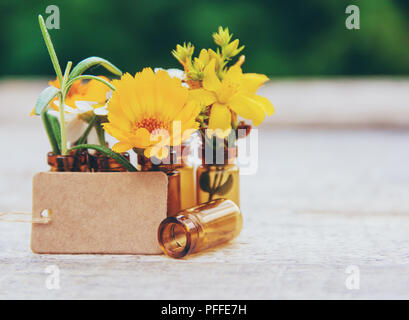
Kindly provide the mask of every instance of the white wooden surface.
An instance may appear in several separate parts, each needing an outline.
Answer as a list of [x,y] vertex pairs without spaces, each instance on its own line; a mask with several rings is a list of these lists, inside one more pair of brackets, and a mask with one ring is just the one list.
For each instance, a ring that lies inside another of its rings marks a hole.
[[[404,129],[310,128],[303,123],[303,128],[282,127],[275,129],[267,124],[260,131],[260,160],[258,174],[242,177],[242,208],[245,220],[242,234],[233,242],[221,248],[184,260],[174,260],[161,256],[36,255],[29,251],[30,227],[26,224],[0,222],[0,299],[14,298],[43,299],[85,298],[208,299],[285,299],[324,298],[328,299],[397,298],[409,298],[409,147],[409,131]],[[0,162],[0,211],[29,211],[31,206],[31,178],[36,171],[46,170],[45,155],[48,150],[48,144],[38,119],[31,119],[27,116],[43,82],[0,82],[0,144],[2,148]],[[56,264],[60,270],[60,290],[47,290],[45,267]],[[359,266],[360,273],[360,290],[348,290],[344,284],[348,276],[344,270],[351,265]],[[306,88],[290,90],[295,83],[273,83],[266,92],[271,93],[278,87],[295,95]],[[405,110],[388,106],[383,108],[404,115],[387,118],[407,121]],[[390,105],[403,106],[408,102],[400,99]],[[289,103],[276,105],[277,109],[292,107]],[[15,87],[21,88],[24,92],[16,95]],[[332,102],[331,97],[326,97],[329,106]],[[318,117],[320,124],[325,123],[322,117]]]

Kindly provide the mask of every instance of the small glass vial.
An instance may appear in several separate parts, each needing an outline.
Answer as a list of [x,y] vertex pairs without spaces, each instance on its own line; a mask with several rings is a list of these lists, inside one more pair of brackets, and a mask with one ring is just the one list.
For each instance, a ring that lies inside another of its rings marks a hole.
[[[117,161],[110,157],[104,155],[97,151],[94,155],[90,155],[90,165],[92,169],[93,172],[127,172],[127,169],[117,162]],[[129,153],[125,152],[120,154],[127,159],[129,162],[130,158],[130,157]]]
[[195,207],[181,211],[178,215],[167,218],[161,222],[158,231],[158,241],[163,252],[167,255],[173,258],[181,258],[191,254],[200,252],[207,249],[212,248],[231,240],[238,236],[242,228],[242,216],[239,208],[233,201],[224,199],[217,199]]
[[[167,174],[168,180],[168,187],[167,210],[167,217],[172,216],[178,213],[181,209],[181,193],[180,174],[178,170],[178,165],[173,164],[173,161],[166,161],[170,164],[161,164],[157,165],[153,164],[151,160],[139,154],[138,155],[138,162],[139,170],[144,171],[161,171]],[[171,159],[175,158],[172,153],[169,157]]]
[[213,164],[217,163],[215,154],[205,155],[205,150],[202,148],[202,164],[197,167],[196,174],[197,203],[200,204],[220,198],[229,199],[235,202],[240,207],[240,181],[239,168],[235,163],[237,151],[237,148],[224,149],[224,157],[221,164]]
[[67,155],[60,155],[49,152],[47,155],[47,162],[50,167],[50,172],[85,172],[89,171],[87,163],[88,159],[86,151],[82,151],[78,153],[74,151]]
[[180,176],[181,198],[181,210],[193,207],[197,204],[196,199],[195,171],[194,167],[190,160],[190,148],[189,144],[182,144],[181,149],[181,155],[180,159],[181,165],[178,169]]

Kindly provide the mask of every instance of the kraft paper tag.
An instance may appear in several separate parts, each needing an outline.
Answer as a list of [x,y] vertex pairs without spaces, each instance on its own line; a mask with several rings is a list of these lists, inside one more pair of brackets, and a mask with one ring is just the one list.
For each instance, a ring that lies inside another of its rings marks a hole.
[[41,218],[41,212],[46,209],[52,210],[51,221],[47,224],[32,224],[31,243],[31,248],[34,253],[65,254],[161,254],[157,239],[157,229],[161,221],[166,218],[167,204],[167,188],[168,180],[166,174],[159,172],[111,173],[98,173],[42,172],[35,175],[33,179],[33,219]]

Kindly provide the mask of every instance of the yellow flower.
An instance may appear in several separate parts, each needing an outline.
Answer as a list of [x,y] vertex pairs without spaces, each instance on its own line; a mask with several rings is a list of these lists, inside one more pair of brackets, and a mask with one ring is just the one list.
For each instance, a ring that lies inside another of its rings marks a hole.
[[274,113],[274,108],[270,101],[266,98],[256,94],[258,88],[268,80],[268,76],[253,73],[243,74],[240,65],[233,65],[225,74],[221,82],[215,73],[215,60],[212,60],[204,70],[203,88],[190,90],[190,100],[197,101],[206,106],[211,106],[208,128],[211,132],[215,131],[218,136],[225,137],[230,133],[232,120],[232,112],[246,119],[252,120],[253,124],[257,126],[263,122],[266,114],[271,115]]
[[149,158],[153,156],[163,160],[168,154],[168,146],[178,145],[185,140],[198,128],[198,124],[195,120],[200,111],[200,105],[194,101],[188,101],[188,89],[183,86],[180,79],[170,77],[166,71],[160,69],[155,74],[151,68],[146,68],[132,77],[129,73],[124,74],[120,80],[114,80],[113,83],[116,88],[108,104],[108,122],[104,124],[104,129],[111,135],[120,141],[111,148],[116,152],[123,152],[133,148],[144,149],[144,155]]
[[186,66],[189,79],[194,81],[199,80],[199,81],[203,79],[204,73],[203,73],[206,66],[214,59],[215,61],[215,68],[216,72],[220,71],[223,63],[223,59],[220,54],[217,53],[211,49],[206,50],[205,48],[200,51],[199,57],[194,58],[192,64]]
[[[74,82],[69,91],[65,99],[65,110],[67,113],[84,114],[93,111],[97,114],[104,115],[106,107],[105,105],[111,90],[104,84],[96,80],[92,80],[85,82],[79,80]],[[56,111],[59,111],[59,103],[58,98],[54,98],[50,103],[50,108]],[[60,85],[58,79],[53,81],[49,81],[49,85],[59,89]],[[106,81],[110,80],[103,76],[98,76]],[[34,108],[31,114],[35,115]]]
[[235,56],[243,50],[245,46],[238,47],[239,45],[239,40],[237,39],[235,40],[226,46],[222,48],[222,52],[223,56],[227,58],[227,59]]
[[184,43],[183,46],[179,45],[176,46],[176,50],[174,50],[173,49],[172,54],[182,65],[186,66],[184,65],[188,62],[187,61],[191,60],[194,50],[194,46],[189,42],[188,44]]
[[230,41],[232,37],[232,34],[230,34],[228,28],[223,29],[223,27],[219,26],[218,31],[217,33],[213,33],[213,38],[215,43],[220,46],[223,47],[227,45]]
[[[74,82],[69,91],[65,99],[65,105],[75,109],[77,108],[76,103],[78,101],[84,101],[91,102],[95,104],[102,104],[106,102],[108,93],[111,91],[106,85],[101,82],[96,80],[91,80],[85,83],[79,79],[78,81]],[[50,85],[60,89],[60,85],[58,79],[54,81],[50,81],[49,84]],[[57,111],[59,106],[54,103],[58,100],[54,99],[51,104],[51,107]],[[106,81],[110,81],[104,76],[98,76]]]

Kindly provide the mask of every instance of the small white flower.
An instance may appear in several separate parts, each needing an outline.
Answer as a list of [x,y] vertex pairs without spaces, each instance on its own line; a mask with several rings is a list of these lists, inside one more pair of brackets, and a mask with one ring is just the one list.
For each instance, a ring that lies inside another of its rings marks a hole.
[[108,108],[106,103],[105,105],[102,105],[104,106],[94,108],[94,114],[100,116],[104,116],[108,115]]
[[[67,142],[74,142],[78,140],[86,129],[88,124],[83,120],[79,117],[77,113],[71,113],[65,112],[64,117],[65,122],[66,126],[66,132]],[[48,110],[47,112],[51,115],[57,117],[58,121],[59,119],[59,112],[55,110]]]
[[184,82],[186,78],[185,75],[184,71],[179,69],[174,68],[166,69],[166,70],[162,68],[155,68],[154,71],[156,74],[159,70],[163,70],[167,72],[171,78],[177,78],[181,80],[182,80],[182,86],[189,88],[189,85],[185,82]]
[[[98,102],[90,101],[75,101],[75,104],[76,108],[73,108],[67,105],[64,105],[64,110],[65,114],[72,114],[79,115],[87,113],[91,111],[93,111],[95,115],[100,115],[102,116],[107,115],[108,111],[107,108],[107,104],[99,106],[94,106],[98,104]],[[59,101],[55,101],[54,103],[59,107],[60,105]]]

